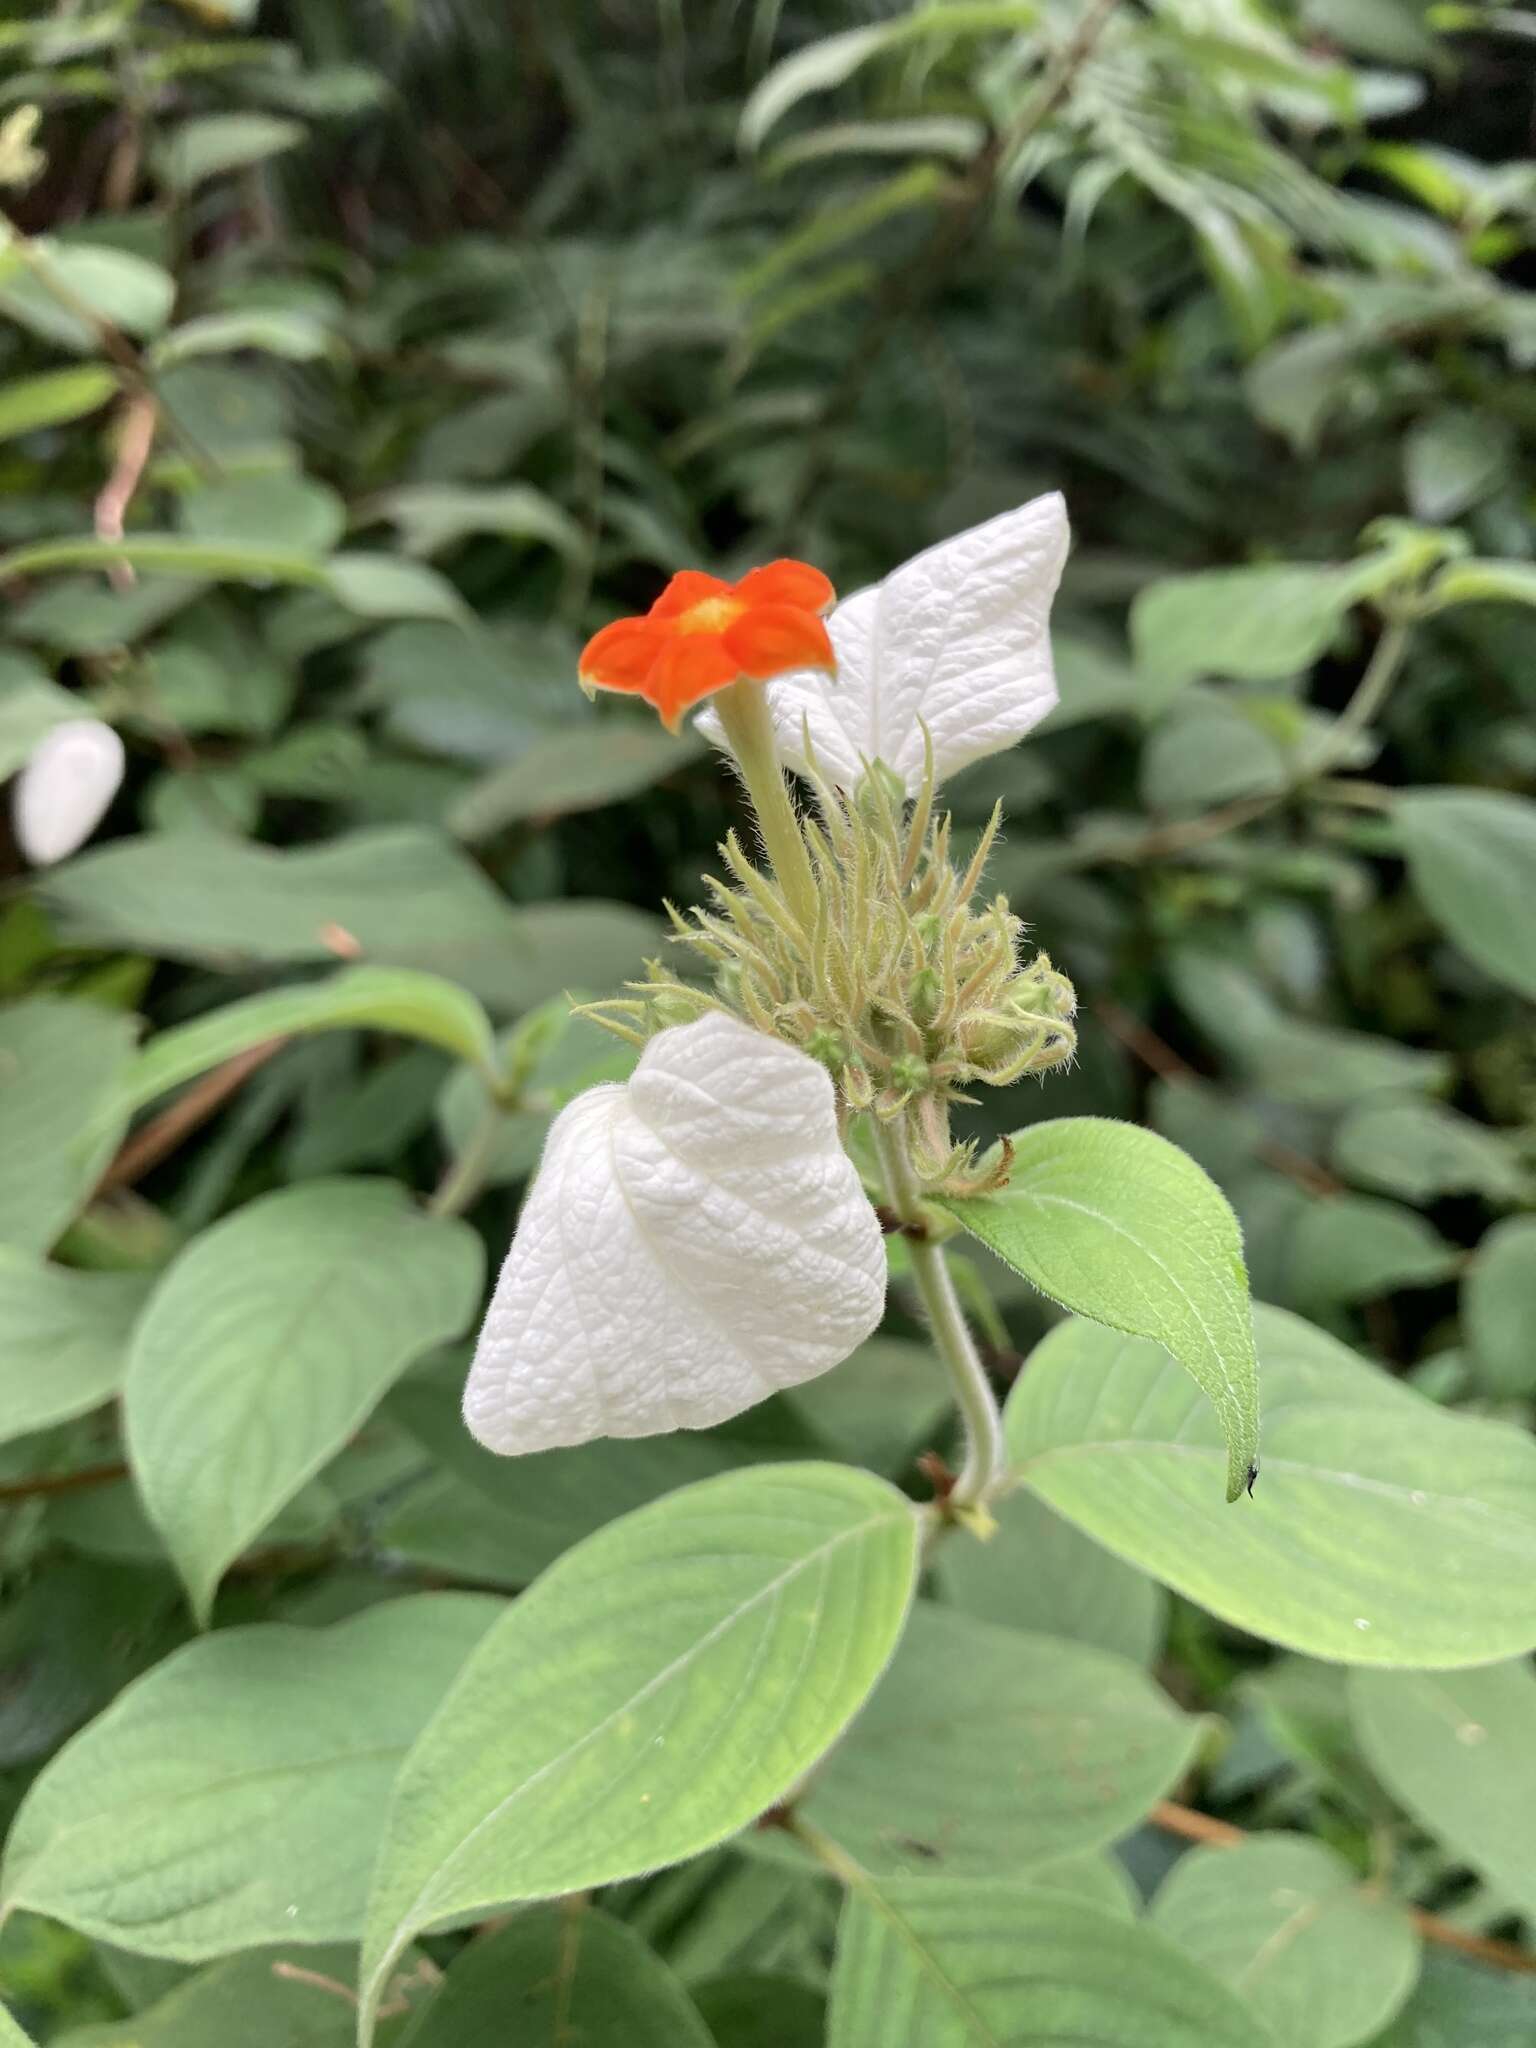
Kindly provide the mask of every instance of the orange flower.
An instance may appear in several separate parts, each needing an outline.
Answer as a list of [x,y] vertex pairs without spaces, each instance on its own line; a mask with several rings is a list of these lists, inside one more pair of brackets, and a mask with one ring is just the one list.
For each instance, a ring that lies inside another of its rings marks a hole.
[[819,570],[794,560],[781,560],[751,571],[735,585],[690,569],[676,574],[645,616],[620,619],[599,631],[588,643],[580,660],[581,687],[639,694],[657,710],[669,730],[676,731],[685,712],[697,702],[745,677],[763,681],[794,668],[835,668],[833,648],[821,615],[835,599],[832,585]]

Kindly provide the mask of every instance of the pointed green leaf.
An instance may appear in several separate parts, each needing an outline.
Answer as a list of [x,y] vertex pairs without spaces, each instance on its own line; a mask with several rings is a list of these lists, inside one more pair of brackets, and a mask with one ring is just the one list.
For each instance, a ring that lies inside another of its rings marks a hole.
[[1471,1260],[1464,1283],[1463,1310],[1467,1341],[1479,1382],[1498,1396],[1519,1398],[1536,1391],[1536,1217],[1524,1216],[1504,1220],[1484,1236]]
[[1159,1348],[1078,1322],[1062,1326],[1037,1347],[1008,1404],[1006,1430],[1015,1469],[1030,1487],[1097,1540],[1238,1627],[1317,1657],[1348,1663],[1447,1667],[1484,1662],[1536,1646],[1536,1442],[1504,1425],[1449,1415],[1295,1316],[1264,1306],[1255,1313],[1269,1408],[1264,1456],[1253,1497],[1229,1514],[1211,1496],[1225,1458],[1213,1417],[1176,1366]]
[[1099,1118],[1070,1118],[1035,1125],[1015,1134],[1010,1179],[999,1194],[940,1202],[966,1229],[1054,1301],[1117,1330],[1157,1341],[1176,1357],[1211,1399],[1227,1441],[1226,1498],[1238,1499],[1258,1450],[1258,1381],[1246,1271],[1238,1222],[1220,1189],[1190,1157],[1151,1131]]
[[166,1540],[200,1618],[205,1618],[222,1572],[282,1505],[340,1448],[404,1368],[434,1346],[460,1334],[476,1310],[484,1274],[481,1241],[462,1223],[422,1216],[405,1190],[392,1182],[331,1180],[280,1191],[255,1201],[204,1233],[169,1267],[138,1323],[123,1396],[128,1453],[147,1508]]
[[364,2018],[372,2017],[394,1959],[416,1933],[516,1902],[592,1887],[685,1859],[735,1834],[792,1787],[841,1734],[887,1664],[905,1621],[916,1567],[917,1521],[910,1504],[882,1481],[841,1467],[784,1464],[708,1479],[609,1525],[561,1557],[489,1635],[400,1774],[377,1870],[363,1961]]

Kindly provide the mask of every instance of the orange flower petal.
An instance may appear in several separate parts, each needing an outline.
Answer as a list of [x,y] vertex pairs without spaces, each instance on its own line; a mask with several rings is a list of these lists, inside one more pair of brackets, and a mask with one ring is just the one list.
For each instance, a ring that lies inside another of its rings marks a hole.
[[670,728],[675,730],[684,711],[693,704],[736,681],[741,673],[740,664],[726,648],[723,635],[695,634],[672,639],[665,645],[647,682],[645,694]]
[[836,669],[835,655],[825,624],[813,613],[789,604],[757,604],[720,636],[726,650],[744,675],[763,681],[789,670],[804,668]]
[[667,633],[648,619],[624,617],[601,629],[586,645],[579,664],[579,677],[585,687],[628,692],[644,691],[646,679],[667,641]]
[[731,585],[697,570],[684,570],[674,575],[659,598],[652,605],[647,616],[653,620],[665,620],[673,618],[703,601],[731,594]]
[[827,610],[835,600],[834,586],[820,570],[797,560],[781,559],[749,572],[736,586],[736,595],[751,605],[787,605],[818,614]]

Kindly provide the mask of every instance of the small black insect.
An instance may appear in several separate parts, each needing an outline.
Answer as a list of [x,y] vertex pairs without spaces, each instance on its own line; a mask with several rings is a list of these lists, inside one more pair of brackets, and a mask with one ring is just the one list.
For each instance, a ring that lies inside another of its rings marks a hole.
[[1256,1456],[1249,1465],[1246,1477],[1246,1488],[1249,1498],[1253,1497],[1255,1484],[1258,1478],[1260,1468],[1259,1461]]

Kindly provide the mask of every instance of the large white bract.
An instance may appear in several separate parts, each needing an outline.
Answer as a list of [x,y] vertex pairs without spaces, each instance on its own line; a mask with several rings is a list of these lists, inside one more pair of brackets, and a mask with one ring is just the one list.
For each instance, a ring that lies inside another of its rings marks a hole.
[[[1049,612],[1065,563],[1070,537],[1064,499],[1052,492],[938,544],[838,605],[828,623],[838,662],[836,677],[810,671],[793,671],[766,684],[780,755],[791,768],[804,769],[806,728],[818,767],[834,783],[851,790],[862,779],[865,762],[883,761],[915,795],[924,776],[924,725],[932,737],[937,775],[941,781],[973,761],[1015,745],[1058,701],[1049,637]],[[707,711],[698,722],[717,744],[725,744],[716,717]]]
[[33,865],[50,865],[70,855],[88,838],[105,813],[123,779],[126,753],[114,728],[93,718],[69,719],[51,728],[40,740],[18,776],[12,798],[15,836],[23,854]]
[[627,1085],[599,1085],[566,1107],[555,1121],[484,1323],[466,1389],[464,1414],[471,1432],[493,1451],[510,1454],[713,1425],[840,1362],[875,1329],[883,1312],[886,1272],[881,1230],[838,1136],[831,1080],[808,1056],[723,1014],[713,1013],[652,1039]]

